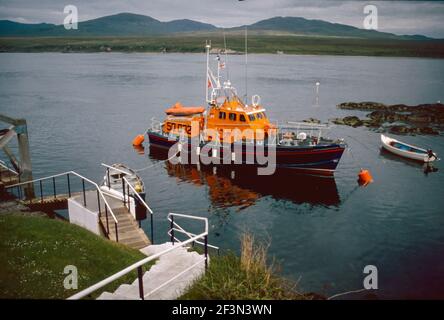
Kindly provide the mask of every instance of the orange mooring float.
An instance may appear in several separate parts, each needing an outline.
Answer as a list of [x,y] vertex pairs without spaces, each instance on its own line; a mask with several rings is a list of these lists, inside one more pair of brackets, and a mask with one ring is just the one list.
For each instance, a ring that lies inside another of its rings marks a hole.
[[134,147],[135,146],[141,146],[143,144],[144,140],[144,135],[140,134],[141,135],[138,135],[134,138],[132,143]]
[[363,169],[361,168],[360,172],[358,174],[358,181],[359,185],[366,186],[374,181],[369,170]]

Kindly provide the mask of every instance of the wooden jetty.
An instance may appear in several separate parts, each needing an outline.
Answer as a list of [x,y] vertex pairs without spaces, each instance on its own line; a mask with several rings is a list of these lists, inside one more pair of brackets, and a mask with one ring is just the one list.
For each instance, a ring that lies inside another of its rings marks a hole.
[[[118,243],[122,243],[136,249],[140,249],[145,247],[151,244],[151,242],[147,236],[144,231],[139,225],[127,208],[123,205],[122,201],[106,196],[106,198],[112,209],[118,221],[118,237],[116,235],[115,228],[110,227],[109,229],[108,238],[114,240],[118,238]],[[106,231],[107,225],[106,216],[102,213],[100,216],[101,224]],[[108,218],[108,225],[110,222]]]

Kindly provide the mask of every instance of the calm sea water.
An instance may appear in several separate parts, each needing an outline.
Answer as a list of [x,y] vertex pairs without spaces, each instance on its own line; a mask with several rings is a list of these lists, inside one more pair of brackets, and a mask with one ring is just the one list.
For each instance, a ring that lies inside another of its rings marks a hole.
[[[379,273],[379,290],[372,293],[379,298],[444,297],[444,169],[426,176],[420,166],[380,152],[379,133],[363,128],[336,127],[327,135],[345,138],[349,145],[332,180],[289,175],[260,179],[238,171],[233,178],[230,172],[203,170],[199,171],[194,167],[172,166],[159,161],[159,155],[134,150],[130,143],[134,136],[144,132],[153,117],[162,118],[164,109],[179,101],[187,105],[202,104],[204,91],[205,57],[199,54],[5,54],[0,54],[0,112],[15,117],[24,117],[28,119],[34,178],[74,169],[98,182],[104,175],[99,163],[124,162],[136,169],[147,168],[140,172],[148,189],[147,199],[155,212],[155,241],[166,241],[166,215],[171,211],[209,217],[211,228],[210,242],[225,249],[239,250],[239,235],[246,230],[271,243],[269,252],[279,263],[285,276],[299,281],[301,290],[314,291],[328,295],[362,288],[364,266],[370,264],[377,266]],[[278,120],[314,118],[324,120],[349,114],[336,108],[336,104],[346,101],[373,101],[412,104],[444,101],[444,60],[401,58],[262,55],[249,55],[248,95],[260,94],[271,118]],[[243,56],[228,56],[229,76],[242,95],[245,91]],[[442,136],[410,136],[401,138],[408,142],[431,148],[444,158],[444,140]],[[375,182],[366,188],[358,187],[356,180],[359,167],[365,167],[372,172]],[[315,102],[315,81],[321,82],[318,104]],[[362,117],[364,112],[351,112]]]

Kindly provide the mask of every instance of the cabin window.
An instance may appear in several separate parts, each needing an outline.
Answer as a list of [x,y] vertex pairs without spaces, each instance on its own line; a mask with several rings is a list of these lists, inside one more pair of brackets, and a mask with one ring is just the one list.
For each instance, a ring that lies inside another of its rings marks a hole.
[[266,112],[261,112],[261,113],[265,119],[267,118],[266,114],[264,113]]
[[257,113],[256,117],[258,118],[256,119],[262,119],[263,118],[263,114],[261,113]]
[[235,113],[229,113],[229,119],[233,121],[237,121],[236,120],[237,117]]
[[248,115],[250,121],[254,121],[255,119],[255,118],[254,114],[249,114],[251,115]]
[[240,120],[241,122],[245,122],[246,120],[244,115],[242,113],[240,116]]
[[219,119],[226,119],[226,113],[224,112],[219,112]]

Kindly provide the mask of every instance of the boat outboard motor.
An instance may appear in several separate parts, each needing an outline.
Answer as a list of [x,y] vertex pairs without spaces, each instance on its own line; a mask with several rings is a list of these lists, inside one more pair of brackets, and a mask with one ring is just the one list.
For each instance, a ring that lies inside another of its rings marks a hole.
[[435,160],[437,159],[437,155],[431,150],[433,149],[428,149],[427,152],[429,159],[429,160],[433,159]]

